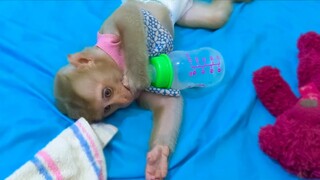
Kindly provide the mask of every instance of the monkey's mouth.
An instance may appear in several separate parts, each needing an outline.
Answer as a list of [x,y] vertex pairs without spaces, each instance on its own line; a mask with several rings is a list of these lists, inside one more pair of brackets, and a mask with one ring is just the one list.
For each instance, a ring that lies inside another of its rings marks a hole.
[[131,91],[128,85],[123,85],[125,88],[127,90],[131,92]]
[[123,85],[126,90],[130,93],[131,97],[133,97],[134,100],[137,96],[138,98],[139,93],[132,91],[128,85]]

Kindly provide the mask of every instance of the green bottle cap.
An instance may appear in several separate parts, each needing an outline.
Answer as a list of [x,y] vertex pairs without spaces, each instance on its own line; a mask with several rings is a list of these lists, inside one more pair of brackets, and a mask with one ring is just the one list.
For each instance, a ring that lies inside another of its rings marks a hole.
[[165,54],[161,54],[161,55],[154,57],[153,56],[150,60],[150,63],[153,65],[156,71],[156,76],[154,80],[152,81],[151,85],[155,87],[162,88],[170,88],[172,84],[173,78],[173,70],[170,58]]

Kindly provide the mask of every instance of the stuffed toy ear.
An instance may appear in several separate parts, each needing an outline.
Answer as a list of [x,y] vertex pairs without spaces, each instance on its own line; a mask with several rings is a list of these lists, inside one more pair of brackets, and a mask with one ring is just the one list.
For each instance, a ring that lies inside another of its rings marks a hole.
[[85,53],[81,52],[80,52],[73,54],[69,54],[68,56],[68,60],[70,64],[71,64],[77,68],[79,69],[79,68],[81,69],[82,68],[91,66],[94,62],[92,58],[88,57]]

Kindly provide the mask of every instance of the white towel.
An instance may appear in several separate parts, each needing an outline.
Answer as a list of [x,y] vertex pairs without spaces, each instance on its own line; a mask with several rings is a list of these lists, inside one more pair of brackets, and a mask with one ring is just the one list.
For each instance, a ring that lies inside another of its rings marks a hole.
[[63,131],[34,156],[34,158],[28,161],[7,178],[7,180],[18,180],[25,179],[40,180],[45,179],[49,180],[53,179],[60,180],[64,179],[77,180],[92,180],[96,179],[103,180],[107,179],[106,164],[103,149],[112,138],[117,131],[117,128],[109,124],[101,123],[94,124],[90,126],[84,118],[81,118],[72,125]]

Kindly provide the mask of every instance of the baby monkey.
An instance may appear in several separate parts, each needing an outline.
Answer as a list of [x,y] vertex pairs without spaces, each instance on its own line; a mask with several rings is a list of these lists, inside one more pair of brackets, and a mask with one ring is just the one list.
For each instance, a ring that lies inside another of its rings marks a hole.
[[182,98],[155,94],[145,90],[150,86],[150,79],[147,68],[150,57],[173,51],[173,28],[175,23],[184,26],[195,28],[217,29],[225,24],[232,11],[232,0],[215,0],[210,3],[193,2],[192,0],[127,0],[105,20],[97,34],[97,42],[95,46],[88,47],[81,51],[67,56],[69,64],[59,70],[55,78],[54,93],[58,109],[72,119],[83,117],[91,123],[100,121],[120,108],[125,108],[136,99],[140,106],[153,111],[154,125],[150,142],[150,150],[147,155],[147,162],[145,174],[146,179],[163,179],[167,174],[169,153],[173,153],[181,122],[182,106]]

